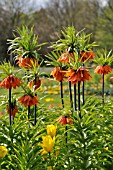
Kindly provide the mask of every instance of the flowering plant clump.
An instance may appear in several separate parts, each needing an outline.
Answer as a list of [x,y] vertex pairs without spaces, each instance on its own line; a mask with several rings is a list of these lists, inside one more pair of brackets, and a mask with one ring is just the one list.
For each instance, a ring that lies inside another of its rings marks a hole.
[[[57,67],[53,70],[51,74],[55,77],[55,80],[60,81],[62,81],[64,76],[67,70],[67,74],[69,77],[68,81],[74,82],[71,84],[74,84],[83,81],[89,80],[91,77],[89,73],[88,74],[88,70],[83,67],[83,64],[92,59],[94,59],[95,55],[96,55],[92,50],[91,48],[94,46],[98,46],[95,43],[89,44],[90,34],[89,35],[85,35],[83,31],[78,32],[73,28],[75,27],[69,27],[63,30],[62,33],[64,37],[64,39],[59,39],[57,42],[53,43],[52,47],[56,50],[53,51],[64,51],[64,54],[63,52],[57,60],[57,56],[56,58],[57,52],[56,54],[52,53],[55,57],[54,59],[50,56],[52,61],[51,64],[54,65],[59,65],[59,67]],[[60,68],[66,68],[66,70],[65,71]]]
[[113,57],[111,53],[112,51],[107,52],[106,50],[102,49],[103,50],[99,50],[98,49],[97,54],[96,58],[92,61],[95,61],[93,62],[99,65],[95,68],[94,72],[98,74],[107,74],[111,72],[112,71],[112,67],[111,69],[110,65],[112,62],[112,57]]
[[[8,42],[9,46],[8,51],[10,54],[10,55],[14,54],[18,65],[23,68],[30,69],[32,69],[34,64],[37,68],[38,64],[37,52],[43,44],[38,44],[38,36],[35,35],[33,29],[34,29],[33,26],[30,30],[27,26],[22,26],[22,28],[17,28],[16,33],[16,35],[14,32],[13,36],[14,34],[14,39],[12,40],[8,40]],[[18,38],[17,36],[18,34]]]
[[[104,100],[105,83],[107,84],[109,78],[107,74],[112,72],[112,61],[113,63],[112,51],[108,52],[104,50],[95,52],[93,47],[98,46],[94,43],[90,43],[91,34],[85,35],[85,29],[77,32],[73,26],[64,29],[56,42],[55,42],[50,46],[54,49],[46,56],[49,61],[45,61],[46,64],[52,66],[43,73],[39,71],[46,69],[41,67],[43,62],[43,58],[39,64],[38,51],[42,45],[38,45],[38,37],[33,32],[33,27],[30,29],[22,25],[22,29],[19,28],[14,36],[14,40],[8,40],[10,45],[8,49],[9,53],[14,55],[17,63],[20,68],[16,68],[11,66],[10,62],[0,65],[1,73],[1,78],[0,87],[4,90],[2,87],[6,88],[5,91],[5,95],[0,97],[1,104],[0,105],[0,154],[0,169],[6,169],[11,170],[15,169],[26,170],[43,170],[47,169],[56,170],[68,170],[79,169],[83,170],[87,169],[91,170],[104,169],[112,169],[113,165],[113,137],[112,133],[113,125],[113,101],[111,93],[106,98],[106,103]],[[95,88],[95,95],[86,92],[86,91],[90,92],[90,88]],[[99,92],[98,85],[102,92],[102,100]],[[93,73],[102,74],[102,78]],[[96,83],[93,81],[95,75]],[[110,90],[113,86],[109,86]],[[98,66],[94,65],[95,62]]]
[[14,67],[9,63],[4,62],[0,67],[0,68],[3,72],[2,71],[1,75],[4,79],[1,81],[0,86],[1,87],[3,87],[7,89],[14,88],[15,89],[21,85],[21,80],[14,75]]
[[47,135],[46,136],[42,136],[42,143],[39,143],[39,145],[43,148],[40,150],[41,154],[45,154],[49,153],[49,155],[50,157],[50,153],[53,151],[55,144],[56,132],[57,126],[56,126],[52,124],[51,125],[47,125],[47,130],[46,128],[47,132]]

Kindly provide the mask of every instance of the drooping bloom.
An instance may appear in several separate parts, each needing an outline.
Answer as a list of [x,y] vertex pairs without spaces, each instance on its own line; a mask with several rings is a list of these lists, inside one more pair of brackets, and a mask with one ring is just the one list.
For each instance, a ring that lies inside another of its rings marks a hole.
[[41,144],[40,142],[40,147],[41,145],[43,149],[41,151],[44,153],[42,154],[52,152],[55,142],[55,138],[53,138],[49,135],[45,136],[42,136],[42,140],[43,140]]
[[57,122],[63,124],[61,125],[69,124],[73,124],[73,121],[71,117],[67,116],[60,116],[57,121],[59,121]]
[[23,96],[18,99],[18,103],[19,102],[22,104],[26,106],[31,106],[37,104],[35,105],[39,104],[38,100],[36,96],[26,95]]
[[67,76],[69,76],[68,81],[71,81],[72,84],[76,84],[77,82],[81,82],[82,81],[83,82],[89,80],[91,78],[90,74],[89,74],[87,69],[83,68],[79,68],[76,70],[71,70],[67,72]]
[[99,67],[98,65],[94,71],[95,73],[100,74],[107,74],[111,72],[112,70],[112,68],[108,65],[104,65],[106,66],[99,65]]
[[6,147],[4,146],[0,146],[0,158],[4,158],[6,155],[8,151]]
[[51,136],[52,138],[56,136],[56,129],[57,127],[56,126],[52,124],[53,125],[47,125],[47,134]]
[[81,52],[80,55],[80,62],[85,62],[83,61],[88,60],[95,59],[93,58],[97,55],[92,51],[88,51],[86,52]]
[[[17,112],[18,112],[18,108],[16,104],[11,103],[11,116],[14,118]],[[9,108],[7,104],[6,106],[6,110],[9,115]]]
[[71,58],[74,58],[74,54],[69,52],[67,49],[59,58],[58,61],[64,63],[64,64],[68,63],[69,65]]
[[13,76],[15,75],[9,75],[8,77],[3,80],[0,84],[0,87],[3,87],[7,89],[14,87],[12,88],[16,89],[16,87],[19,87],[21,82],[22,81],[17,78]]
[[18,60],[17,63],[19,66],[19,67],[23,67],[24,68],[29,69],[33,67],[33,65],[38,66],[38,63],[36,59],[37,58],[31,57],[32,58],[28,57],[24,58],[20,56],[21,57],[19,57],[15,60]]
[[38,76],[34,79],[34,80],[29,82],[28,85],[28,86],[31,90],[34,86],[34,90],[38,89],[41,85],[41,81]]
[[52,70],[51,74],[54,78],[56,81],[62,81],[64,78],[65,72],[61,72],[63,71],[59,68],[61,67],[56,67]]

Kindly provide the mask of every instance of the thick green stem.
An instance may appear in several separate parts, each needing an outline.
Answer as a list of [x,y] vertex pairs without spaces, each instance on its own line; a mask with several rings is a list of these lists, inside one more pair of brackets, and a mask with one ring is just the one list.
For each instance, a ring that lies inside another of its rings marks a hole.
[[81,119],[80,107],[80,82],[78,82],[78,110],[79,116]]
[[73,109],[73,104],[72,95],[71,82],[69,80],[69,91],[70,99],[71,109]]
[[61,96],[62,108],[64,108],[64,104],[63,91],[63,84],[61,80],[60,83],[60,92]]
[[76,84],[74,84],[74,111],[78,110],[77,109],[76,103],[77,99],[76,96],[77,98],[76,89]]
[[67,131],[68,129],[67,124],[65,128],[66,132],[65,134],[66,138],[66,147],[67,145],[67,138],[68,136]]
[[53,160],[51,158],[51,153],[49,151],[49,162],[48,166],[52,167],[51,168],[51,170],[53,170]]
[[[84,89],[85,85],[84,87],[85,84],[83,80],[82,87],[82,94],[83,106],[85,104],[84,93]],[[83,63],[83,67],[84,69],[84,65]]]
[[36,125],[36,113],[37,105],[34,105],[34,125]]
[[10,119],[12,119],[11,114],[11,88],[9,88],[9,105],[8,109],[9,115],[9,120],[10,126],[12,124],[12,120]]
[[104,74],[102,74],[102,103],[104,106]]
[[82,84],[82,94],[83,106],[85,104],[84,93],[84,81]]
[[30,118],[30,106],[28,106],[28,121]]
[[[35,103],[34,108],[34,125],[36,125],[36,115],[37,105]],[[35,76],[35,86],[36,84],[36,74]],[[37,96],[36,93],[35,96]]]

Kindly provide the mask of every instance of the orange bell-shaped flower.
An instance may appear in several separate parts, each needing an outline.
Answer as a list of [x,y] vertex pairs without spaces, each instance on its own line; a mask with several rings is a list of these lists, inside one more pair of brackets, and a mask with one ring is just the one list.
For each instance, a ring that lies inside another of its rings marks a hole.
[[56,67],[52,70],[51,74],[54,78],[56,81],[62,81],[64,78],[65,72],[61,72],[63,71],[59,68],[61,67]]
[[104,65],[106,66],[99,65],[99,67],[98,65],[94,71],[95,73],[100,74],[107,74],[111,72],[112,70],[112,68],[108,65]]
[[23,96],[18,99],[18,103],[19,102],[22,104],[26,106],[31,106],[37,104],[35,105],[39,104],[38,100],[36,96],[26,95]]

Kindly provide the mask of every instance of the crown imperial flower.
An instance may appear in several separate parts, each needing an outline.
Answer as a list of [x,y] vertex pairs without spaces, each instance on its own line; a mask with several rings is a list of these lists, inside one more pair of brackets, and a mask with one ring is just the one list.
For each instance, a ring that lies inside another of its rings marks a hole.
[[18,103],[19,102],[24,105],[27,106],[31,106],[37,104],[39,104],[38,100],[36,96],[26,95],[23,96],[18,99]]
[[57,81],[62,81],[64,78],[65,72],[61,72],[63,71],[59,68],[61,67],[56,67],[52,70],[51,75],[53,75],[54,79]]
[[72,124],[73,122],[72,118],[68,116],[60,116],[58,119],[58,123],[61,123],[63,125],[68,124]]
[[37,58],[31,57],[32,58],[28,57],[24,58],[20,56],[21,57],[19,57],[15,60],[17,60],[17,64],[20,66],[18,67],[22,67],[28,69],[33,68],[33,65],[38,66],[38,63],[36,59]]
[[80,55],[80,61],[83,62],[86,60],[90,60],[95,58],[94,57],[97,55],[92,51],[87,51],[85,52],[81,52]]
[[104,65],[106,66],[99,65],[99,67],[98,65],[94,71],[95,73],[100,74],[107,74],[111,72],[112,70],[112,68],[108,65]]
[[89,80],[91,78],[90,74],[89,74],[87,69],[83,68],[78,68],[77,70],[73,70],[67,71],[67,76],[69,76],[68,81],[71,81],[72,84],[76,84],[78,82],[84,81],[82,82]]
[[0,84],[0,87],[3,87],[7,89],[14,87],[12,88],[16,89],[16,87],[19,87],[21,82],[21,80],[20,80],[13,75],[9,75],[8,77],[3,80]]

